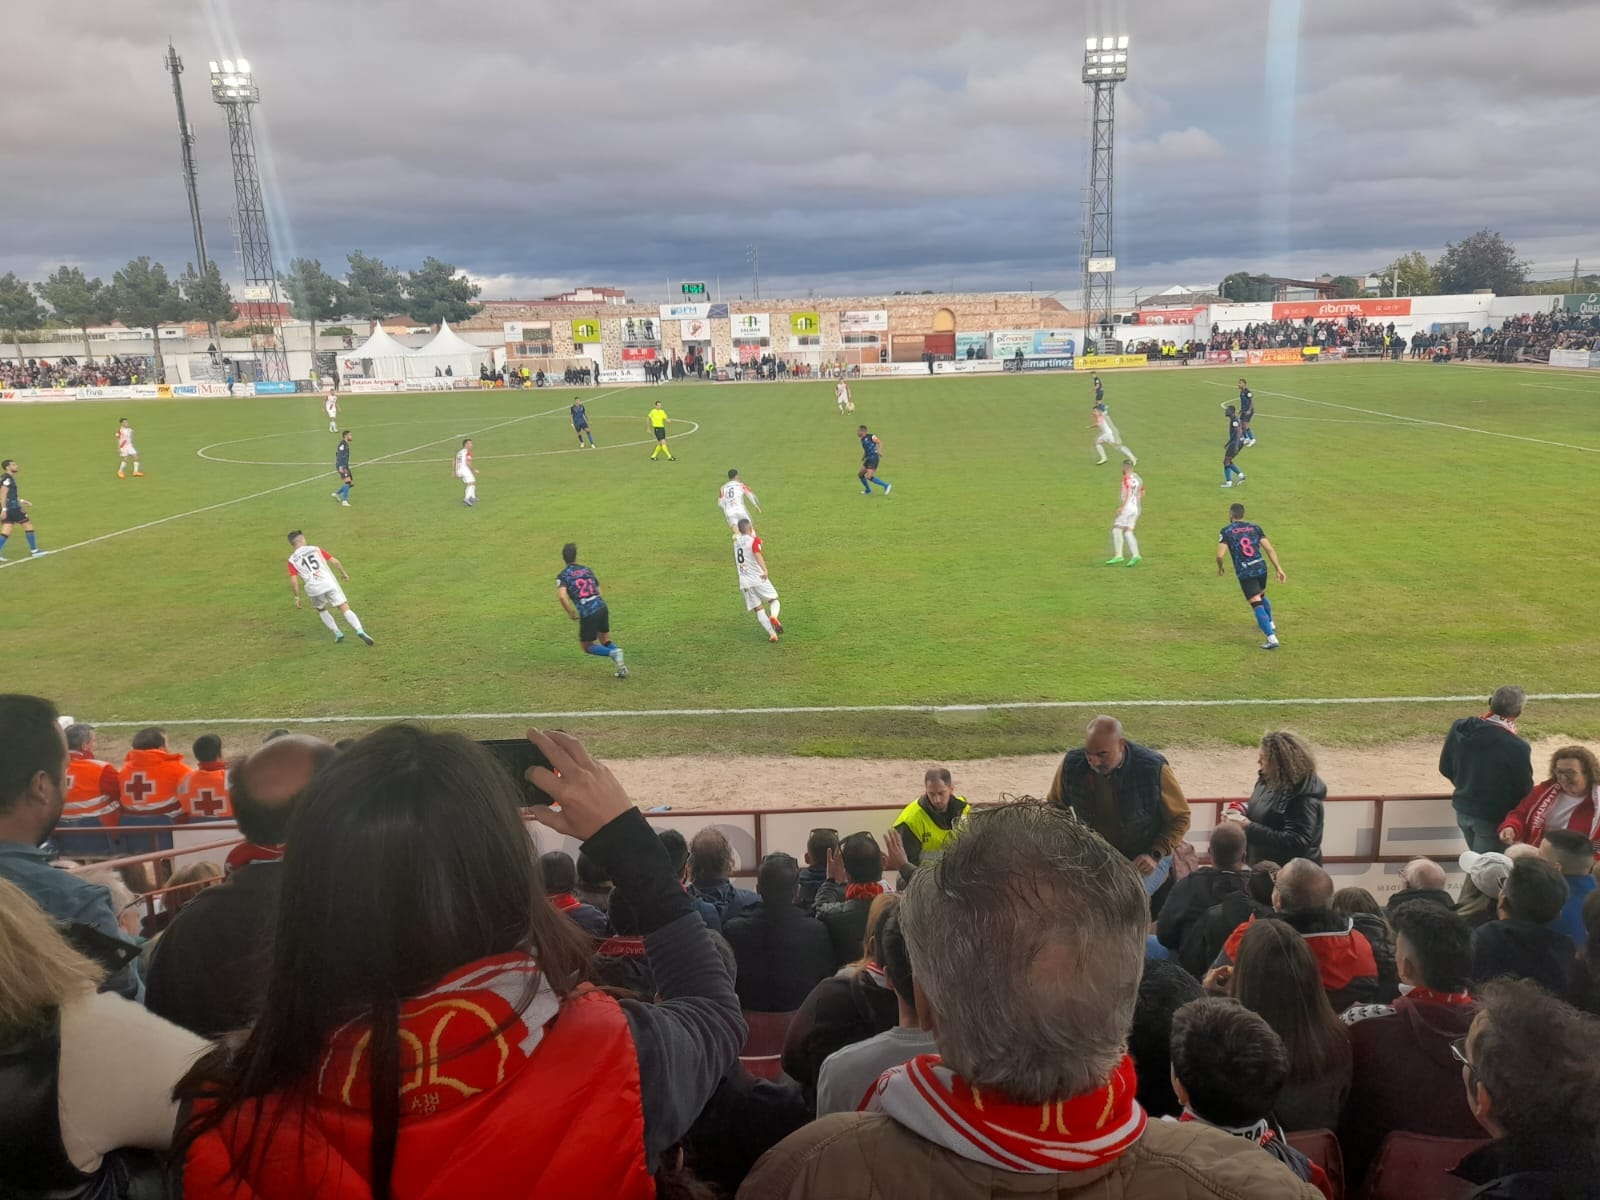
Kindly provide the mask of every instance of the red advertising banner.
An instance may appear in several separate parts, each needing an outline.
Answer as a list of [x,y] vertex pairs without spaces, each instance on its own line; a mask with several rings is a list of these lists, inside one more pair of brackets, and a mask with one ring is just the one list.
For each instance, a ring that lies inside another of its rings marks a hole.
[[628,362],[640,362],[655,361],[658,356],[658,349],[653,346],[623,346],[622,351],[622,360]]
[[1331,300],[1285,303],[1274,303],[1272,311],[1272,320],[1297,320],[1307,318],[1323,320],[1357,317],[1372,319],[1411,316],[1411,298],[1393,299],[1359,299]]
[[1146,309],[1137,310],[1136,323],[1142,325],[1185,325],[1192,324],[1207,312],[1206,307],[1188,307],[1184,308]]
[[1248,362],[1253,365],[1280,365],[1301,363],[1305,359],[1301,348],[1286,347],[1282,348],[1252,349],[1247,351]]

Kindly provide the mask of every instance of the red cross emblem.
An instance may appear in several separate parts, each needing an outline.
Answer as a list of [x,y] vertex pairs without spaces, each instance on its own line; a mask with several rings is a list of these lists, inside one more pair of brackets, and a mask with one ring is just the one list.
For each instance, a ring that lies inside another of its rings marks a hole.
[[194,811],[205,817],[214,817],[226,811],[229,806],[227,797],[218,795],[211,787],[205,787],[198,792],[192,803],[192,807]]
[[129,795],[132,801],[131,807],[138,811],[144,808],[143,802],[146,796],[156,790],[156,785],[151,782],[140,772],[134,772],[124,786],[124,792]]

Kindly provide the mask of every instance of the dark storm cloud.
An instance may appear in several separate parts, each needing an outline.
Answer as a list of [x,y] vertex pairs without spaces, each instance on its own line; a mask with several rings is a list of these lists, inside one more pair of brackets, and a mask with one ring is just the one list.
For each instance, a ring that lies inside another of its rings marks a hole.
[[314,254],[334,268],[353,247],[408,266],[430,253],[467,267],[496,295],[599,281],[661,292],[669,278],[721,276],[725,294],[749,292],[745,245],[758,244],[766,294],[956,286],[1075,289],[1086,163],[1082,36],[1126,31],[1134,37],[1132,80],[1118,93],[1118,250],[1123,284],[1208,283],[1238,266],[1303,273],[1371,270],[1411,247],[1428,251],[1486,224],[1510,235],[1547,275],[1600,257],[1592,131],[1600,111],[1589,57],[1600,36],[1597,5],[1553,0],[1311,4],[1258,0],[1200,9],[1171,0],[1072,5],[1050,0],[967,3],[754,5],[618,0],[594,6],[424,2],[104,5],[74,0],[8,12],[9,69],[0,98],[0,143],[6,150],[0,266],[35,277],[64,260],[107,274],[132,254],[150,253],[177,269],[192,256],[177,163],[175,116],[161,59],[168,31],[187,60],[186,93],[196,131],[209,240],[226,266],[232,198],[224,125],[207,92],[206,59],[247,54],[264,93],[260,131],[279,254]]

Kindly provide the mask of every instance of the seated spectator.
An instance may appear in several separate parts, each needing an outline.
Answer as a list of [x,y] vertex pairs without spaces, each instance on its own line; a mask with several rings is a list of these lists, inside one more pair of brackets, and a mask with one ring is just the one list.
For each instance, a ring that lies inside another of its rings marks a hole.
[[602,867],[580,851],[576,858],[577,885],[574,892],[580,902],[590,905],[604,913],[608,910],[612,883],[606,876]]
[[802,1003],[788,1029],[782,1054],[783,1072],[801,1084],[809,1105],[814,1109],[816,1086],[822,1063],[836,1050],[865,1040],[896,1026],[899,1014],[897,998],[882,965],[879,938],[883,922],[901,897],[885,892],[871,902],[863,944],[857,962],[819,983]]
[[1497,919],[1499,897],[1512,866],[1509,856],[1499,852],[1478,853],[1470,850],[1462,853],[1459,859],[1460,866],[1466,874],[1454,909],[1473,929]]
[[[1357,918],[1335,914],[1330,907],[1334,889],[1332,879],[1322,867],[1301,858],[1283,866],[1276,877],[1273,894],[1274,917],[1304,937],[1318,965],[1323,985],[1334,1012],[1341,1012],[1352,1004],[1380,1002],[1395,990],[1383,980],[1368,929],[1382,941],[1388,942],[1387,928],[1375,917],[1357,929]],[[1256,921],[1253,916],[1250,923],[1239,926],[1229,937],[1218,963],[1223,965],[1236,961],[1239,941]]]
[[[183,817],[177,794],[190,770],[180,753],[169,751],[164,730],[150,726],[135,733],[119,774],[122,810],[118,828],[150,827],[168,829]],[[172,839],[169,833],[124,836],[122,845],[132,854],[172,849]]]
[[[605,986],[632,993],[642,999],[648,1000],[656,994],[656,982],[648,959],[643,932],[643,917],[625,889],[614,889],[611,896],[612,903],[608,914],[609,936],[595,946],[591,965],[595,979]],[[707,925],[708,929],[715,932],[715,925]]]
[[1540,843],[1539,854],[1558,868],[1567,884],[1568,897],[1553,927],[1568,937],[1577,951],[1586,945],[1587,935],[1582,916],[1583,907],[1589,895],[1595,893],[1594,854],[1590,840],[1582,834],[1562,829],[1548,829]]
[[1180,1008],[1205,994],[1198,981],[1179,965],[1170,961],[1153,961],[1147,963],[1140,980],[1128,1045],[1138,1081],[1137,1100],[1149,1115],[1159,1117],[1178,1115],[1182,1107],[1172,1087],[1170,1049],[1173,1016]]
[[925,859],[936,859],[956,827],[967,816],[970,806],[965,798],[954,794],[951,773],[947,768],[933,767],[926,770],[924,794],[905,808],[896,819],[893,829],[899,836],[905,857],[910,866],[907,874],[915,870]]
[[[141,933],[148,938],[155,938],[170,925],[175,916],[207,888],[222,883],[225,877],[222,867],[213,861],[197,860],[175,871],[159,895],[159,911],[144,917]],[[146,954],[154,947],[147,946]]]
[[1473,981],[1480,984],[1503,976],[1534,981],[1556,996],[1566,995],[1570,986],[1576,949],[1566,935],[1551,927],[1559,917],[1567,898],[1567,886],[1556,866],[1536,856],[1518,859],[1513,865],[1499,899],[1499,919],[1479,927],[1473,935]]
[[1581,1010],[1591,1015],[1600,1016],[1600,892],[1591,892],[1584,902],[1582,913],[1586,937],[1575,966],[1571,995],[1573,1004]]
[[1593,843],[1600,844],[1600,764],[1593,753],[1584,746],[1568,746],[1557,749],[1552,756],[1549,778],[1534,787],[1516,808],[1506,816],[1499,829],[1499,839],[1504,844],[1522,842],[1537,846],[1548,829],[1568,829],[1581,834]]
[[1243,814],[1229,813],[1226,818],[1242,824],[1247,838],[1249,863],[1267,859],[1285,863],[1297,858],[1320,864],[1326,786],[1317,774],[1313,750],[1304,740],[1292,733],[1281,731],[1263,735],[1258,755],[1258,778]]
[[690,843],[691,892],[698,898],[712,905],[716,912],[719,926],[759,901],[755,894],[734,886],[728,877],[735,867],[733,850],[726,836],[713,826],[699,831]]
[[[497,1196],[511,1179],[525,1195],[655,1197],[654,1178],[735,1060],[746,1031],[730,979],[650,829],[615,778],[570,736],[530,734],[554,769],[532,767],[529,779],[557,801],[531,814],[559,834],[581,840],[637,905],[660,1002],[623,1001],[580,983],[590,947],[580,931],[543,901],[536,857],[520,821],[517,788],[491,754],[463,736],[396,725],[370,733],[311,780],[286,854],[268,1002],[243,1043],[207,1056],[179,1089],[195,1108],[180,1137],[185,1196],[192,1200],[236,1194],[325,1198],[392,1194]],[[402,1103],[397,1080],[417,1080]]]
[[1274,1125],[1272,1115],[1290,1069],[1282,1040],[1262,1018],[1236,1002],[1220,998],[1198,998],[1183,1006],[1172,1020],[1170,1082],[1180,1103],[1183,1121],[1197,1121],[1256,1144],[1291,1171],[1296,1178],[1315,1185],[1331,1200],[1334,1194],[1324,1171],[1288,1144],[1282,1130]]
[[863,1041],[842,1047],[824,1059],[818,1076],[816,1115],[857,1111],[883,1072],[936,1050],[932,1034],[927,1031],[918,1008],[912,967],[895,906],[890,906],[876,940],[882,965],[898,1004],[898,1018],[895,1026]]
[[181,782],[177,795],[178,802],[186,818],[195,822],[233,820],[234,814],[227,782],[228,763],[222,759],[222,741],[217,735],[207,734],[197,738],[192,747],[197,766]]
[[[223,884],[205,890],[174,919],[151,954],[147,1002],[152,1012],[210,1039],[250,1026],[265,998],[283,871],[281,857],[272,857],[248,863],[231,872]],[[336,758],[334,748],[323,739],[302,735],[288,735],[266,743],[232,768],[230,789],[240,831],[253,845],[282,845],[301,799],[314,777]]]
[[1085,1196],[1195,1200],[1216,1196],[1236,1200],[1314,1200],[1320,1194],[1256,1148],[1202,1124],[1150,1122],[1136,1099],[1134,1071],[1125,1046],[1143,960],[1149,901],[1122,853],[1056,807],[1025,803],[975,811],[938,861],[918,873],[901,906],[902,927],[939,1050],[885,1073],[862,1112],[825,1116],[786,1139],[758,1163],[740,1192],[741,1200],[926,1200],[930,1197]]
[[206,1048],[206,1043],[117,995],[97,991],[105,979],[104,969],[68,945],[48,916],[15,884],[0,878],[0,1113],[0,1194],[19,1200],[50,1197],[112,1197],[126,1194],[130,1176],[158,1186],[163,1174],[155,1160],[127,1154],[131,1150],[163,1151],[169,1147],[179,1113],[171,1089]]
[[1345,916],[1354,917],[1359,914],[1382,918],[1385,911],[1371,892],[1364,888],[1352,886],[1339,889],[1334,893],[1329,906],[1334,913]]
[[1240,941],[1237,962],[1229,974],[1214,981],[1213,988],[1225,983],[1229,994],[1265,1019],[1283,1041],[1291,1069],[1275,1111],[1281,1126],[1292,1131],[1335,1127],[1351,1082],[1351,1055],[1348,1036],[1329,1001],[1319,973],[1319,961],[1310,948],[1315,940],[1301,937],[1283,920],[1262,920],[1251,926]]
[[1169,894],[1157,920],[1156,933],[1161,944],[1177,954],[1179,961],[1198,979],[1210,961],[1203,956],[1203,919],[1208,911],[1229,896],[1246,891],[1248,878],[1244,868],[1246,837],[1243,829],[1237,822],[1224,822],[1212,829],[1209,847],[1210,864],[1199,868],[1177,882]]
[[142,944],[141,930],[144,918],[144,902],[128,885],[120,874],[109,866],[77,871],[80,877],[86,882],[104,887],[110,895],[113,908],[117,915],[119,927],[128,940],[137,944]]
[[876,840],[870,833],[860,832],[845,837],[829,860],[829,881],[817,892],[815,912],[828,931],[832,942],[835,966],[841,966],[859,957],[868,922],[868,913],[876,897],[884,893],[882,880],[884,856]]
[[1525,981],[1489,983],[1479,994],[1477,1013],[1465,1042],[1454,1044],[1463,1069],[1469,1103],[1481,1127],[1497,1140],[1463,1159],[1454,1173],[1478,1187],[1471,1195],[1479,1200],[1521,1200],[1528,1197],[1561,1200],[1594,1197],[1600,1169],[1596,1132],[1600,1125],[1600,1024]]
[[1246,873],[1246,891],[1227,895],[1221,902],[1208,910],[1200,923],[1198,955],[1193,947],[1184,953],[1182,963],[1197,979],[1203,979],[1211,964],[1218,961],[1229,938],[1237,928],[1254,918],[1271,916],[1276,877],[1281,868],[1274,862],[1263,860],[1251,866]]
[[108,889],[52,866],[44,845],[61,817],[66,799],[68,751],[54,705],[38,697],[3,693],[0,702],[0,838],[0,878],[14,883],[60,926],[71,943],[109,971],[103,987],[134,1000],[140,996],[142,984],[132,963],[138,951],[122,930]]
[[[67,793],[58,830],[87,830],[114,829],[120,820],[120,782],[116,767],[96,757],[94,726],[75,722],[66,725],[65,734],[69,755],[67,771]],[[108,856],[117,852],[117,843],[112,835],[73,834],[69,837],[56,837],[67,853],[73,856]]]
[[809,911],[814,909],[818,890],[828,881],[827,869],[830,854],[838,849],[839,841],[837,830],[828,828],[818,828],[810,831],[805,852],[805,864],[800,874],[798,904]]
[[546,896],[558,911],[563,913],[588,935],[595,938],[605,938],[609,932],[606,915],[599,910],[578,900],[574,893],[577,883],[576,865],[572,857],[564,852],[556,851],[542,855],[540,859],[540,872],[544,882]]
[[738,962],[738,994],[744,1011],[785,1013],[797,1010],[813,988],[834,971],[831,943],[826,927],[797,907],[799,868],[793,856],[780,852],[767,855],[758,868],[757,891],[761,903],[725,923],[724,932]]
[[1477,1126],[1460,1086],[1460,1069],[1450,1050],[1451,1043],[1465,1035],[1475,1013],[1468,991],[1472,963],[1470,926],[1439,903],[1420,903],[1403,906],[1396,914],[1397,957],[1404,993],[1388,1005],[1351,1008],[1343,1016],[1351,1040],[1352,1078],[1350,1093],[1337,1129],[1348,1180],[1354,1190],[1377,1155],[1388,1132],[1407,1132],[1450,1138],[1477,1138]]
[[669,862],[696,911],[700,913],[705,924],[711,929],[721,931],[721,915],[713,904],[697,895],[690,886],[690,852],[688,843],[681,832],[675,829],[660,830],[658,836],[668,856]]
[[1423,857],[1413,859],[1402,868],[1400,874],[1400,890],[1390,896],[1385,907],[1391,921],[1401,907],[1417,902],[1430,902],[1439,904],[1448,909],[1453,909],[1455,902],[1446,889],[1447,877],[1444,867],[1430,859]]

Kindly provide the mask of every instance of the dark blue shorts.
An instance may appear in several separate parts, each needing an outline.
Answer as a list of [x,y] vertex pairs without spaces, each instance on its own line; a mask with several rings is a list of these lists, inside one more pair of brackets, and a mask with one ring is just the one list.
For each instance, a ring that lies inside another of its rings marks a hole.
[[876,456],[863,460],[863,469],[869,469],[876,470],[880,464],[880,459]]
[[30,517],[27,511],[20,508],[7,508],[0,519],[0,523],[9,524],[20,524],[29,521]]
[[1267,573],[1238,576],[1238,580],[1245,598],[1248,600],[1257,595],[1264,595],[1268,584],[1268,577]]

